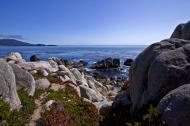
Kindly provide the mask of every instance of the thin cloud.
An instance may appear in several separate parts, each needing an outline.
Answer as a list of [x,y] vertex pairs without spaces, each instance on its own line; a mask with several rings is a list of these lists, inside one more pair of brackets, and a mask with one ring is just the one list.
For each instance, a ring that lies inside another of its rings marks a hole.
[[0,38],[3,39],[1,38],[8,39],[18,39],[23,40],[24,39],[22,35],[12,35],[0,34]]

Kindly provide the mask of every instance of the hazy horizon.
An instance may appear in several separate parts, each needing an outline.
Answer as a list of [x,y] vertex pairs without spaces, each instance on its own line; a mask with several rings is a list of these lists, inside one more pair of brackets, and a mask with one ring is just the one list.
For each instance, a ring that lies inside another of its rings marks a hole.
[[94,0],[96,1],[88,0],[39,0],[19,0],[15,1],[7,0],[2,0],[0,6],[0,14],[1,18],[0,23],[0,38],[13,38],[20,39],[26,42],[59,45],[147,45],[169,38],[176,26],[180,23],[185,23],[190,19],[189,15],[190,7],[190,1],[186,0],[158,0],[160,1],[144,0],[139,1],[137,0]]

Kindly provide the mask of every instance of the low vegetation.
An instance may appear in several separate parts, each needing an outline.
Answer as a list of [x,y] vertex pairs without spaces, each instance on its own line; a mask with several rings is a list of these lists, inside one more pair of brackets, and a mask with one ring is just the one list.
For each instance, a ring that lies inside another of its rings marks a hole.
[[[98,112],[96,108],[93,104],[86,102],[81,98],[78,96],[76,92],[72,87],[66,86],[65,89],[62,89],[58,91],[49,90],[49,96],[47,97],[47,101],[50,100],[54,100],[64,105],[65,110],[62,115],[66,116],[67,117],[71,117],[72,123],[73,126],[97,126],[99,117],[98,114]],[[46,111],[45,115],[46,114],[45,116],[43,114],[42,116],[45,123],[50,122],[49,118],[45,117],[48,115],[51,113],[53,112],[51,111],[49,111],[49,114]],[[68,118],[69,120],[71,119],[69,118]],[[68,115],[65,115],[66,114]]]
[[151,107],[149,107],[147,112],[140,118],[137,120],[127,124],[129,126],[167,126],[165,122],[161,119],[161,117],[156,108],[151,105],[149,106]]
[[35,99],[39,97],[40,96],[42,92],[41,90],[37,90],[34,96],[33,97],[29,97],[27,93],[28,92],[26,92],[22,90],[21,90],[17,92],[19,93],[18,94],[23,106],[22,107],[19,111],[16,110],[10,111],[10,108],[8,104],[6,103],[1,99],[0,102],[0,125],[5,126],[3,125],[8,126],[22,126],[28,123],[30,119],[30,117],[34,110],[36,106],[35,105]]

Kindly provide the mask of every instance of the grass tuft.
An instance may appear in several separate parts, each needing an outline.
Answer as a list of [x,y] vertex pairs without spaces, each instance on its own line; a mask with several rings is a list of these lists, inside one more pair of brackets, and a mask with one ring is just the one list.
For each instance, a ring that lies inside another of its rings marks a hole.
[[36,90],[35,95],[32,97],[28,96],[27,92],[23,91],[24,90],[19,90],[18,93],[20,99],[23,107],[18,111],[16,110],[10,111],[10,108],[8,104],[6,103],[1,99],[0,102],[0,126],[2,122],[3,124],[1,125],[16,126],[22,126],[26,124],[30,121],[30,117],[32,114],[36,106],[35,103],[35,98],[39,97],[41,95],[42,91],[40,90]]

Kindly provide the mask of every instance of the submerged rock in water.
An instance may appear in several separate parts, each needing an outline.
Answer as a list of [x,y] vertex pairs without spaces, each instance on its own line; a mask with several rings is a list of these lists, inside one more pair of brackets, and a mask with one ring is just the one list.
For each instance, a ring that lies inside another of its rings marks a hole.
[[133,63],[134,62],[133,59],[126,59],[124,63],[125,66],[131,66]]
[[97,63],[92,64],[91,68],[94,69],[106,69],[115,68],[119,68],[120,66],[120,59],[116,59],[109,58],[102,60],[97,62]]
[[30,61],[33,62],[40,61],[40,60],[36,55],[32,55],[30,58]]

